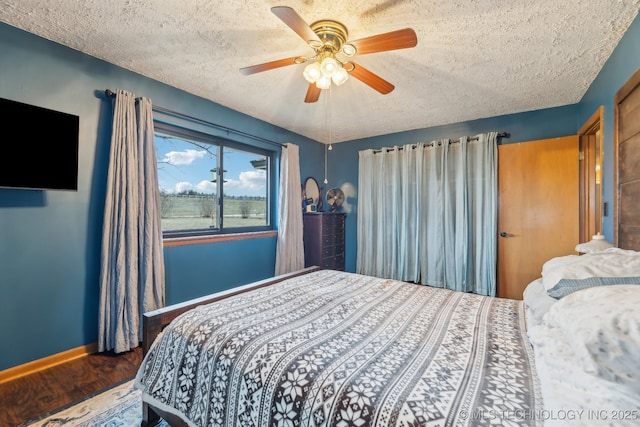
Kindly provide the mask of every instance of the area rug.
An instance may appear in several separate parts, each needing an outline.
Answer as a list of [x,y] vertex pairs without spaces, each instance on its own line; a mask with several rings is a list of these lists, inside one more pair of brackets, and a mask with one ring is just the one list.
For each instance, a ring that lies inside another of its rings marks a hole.
[[[69,426],[85,427],[108,426],[140,426],[142,418],[142,410],[141,391],[133,387],[133,380],[130,380],[86,399],[69,407],[65,408],[38,420],[23,424],[18,427],[46,427]],[[166,423],[162,422],[158,426],[167,427]]]

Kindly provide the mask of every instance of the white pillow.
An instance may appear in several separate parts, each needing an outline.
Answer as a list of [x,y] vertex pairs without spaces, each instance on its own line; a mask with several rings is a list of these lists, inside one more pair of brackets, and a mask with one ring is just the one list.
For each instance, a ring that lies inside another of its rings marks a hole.
[[542,271],[542,275],[543,279],[550,276],[553,270],[561,269],[572,264],[580,261],[580,256],[576,255],[566,255],[568,256],[555,257],[550,259],[543,264]]
[[585,254],[581,256],[574,255],[552,258],[543,265],[542,273],[543,285],[547,292],[559,284],[562,286],[561,280],[578,280],[587,279],[595,277],[610,278],[617,277],[626,277],[635,278],[640,276],[640,252],[615,248],[610,248],[601,252]]
[[530,311],[527,312],[531,314],[531,319],[528,318],[528,325],[534,325],[541,324],[543,320],[543,316],[547,313],[551,306],[557,302],[557,300],[546,293],[541,279],[537,279],[528,284],[523,291],[523,301]]
[[560,300],[550,308],[544,319],[545,323],[562,331],[581,364],[585,372],[625,386],[635,393],[640,393],[640,286],[632,285],[612,285],[614,286],[594,287],[576,292]]

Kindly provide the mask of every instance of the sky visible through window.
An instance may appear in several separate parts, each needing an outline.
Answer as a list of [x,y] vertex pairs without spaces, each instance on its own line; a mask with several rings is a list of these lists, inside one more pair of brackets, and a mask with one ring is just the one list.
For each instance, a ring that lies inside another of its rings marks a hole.
[[[199,193],[215,194],[217,190],[212,171],[217,165],[217,153],[218,147],[198,142],[192,142],[185,139],[156,134],[155,141],[158,165],[158,178],[161,191],[172,194],[193,190]],[[266,170],[255,168],[250,161],[264,160],[264,156],[232,149],[225,147],[224,167],[226,171],[224,175],[224,194],[230,196],[265,196],[267,183]]]

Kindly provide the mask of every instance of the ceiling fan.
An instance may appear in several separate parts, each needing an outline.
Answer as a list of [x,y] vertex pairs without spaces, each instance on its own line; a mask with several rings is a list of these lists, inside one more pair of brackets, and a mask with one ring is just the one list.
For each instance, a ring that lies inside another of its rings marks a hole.
[[357,54],[361,55],[413,47],[417,46],[417,36],[413,29],[407,28],[351,41],[348,37],[347,28],[342,24],[333,20],[321,20],[308,25],[295,10],[286,6],[271,7],[272,12],[299,35],[316,52],[312,57],[297,56],[241,68],[240,72],[245,75],[249,75],[285,66],[310,62],[306,67],[303,74],[309,83],[305,99],[307,103],[317,102],[322,89],[327,89],[333,84],[340,85],[351,76],[361,81],[382,94],[388,94],[394,89],[394,85],[358,64],[349,60],[341,60],[338,56],[350,58]]

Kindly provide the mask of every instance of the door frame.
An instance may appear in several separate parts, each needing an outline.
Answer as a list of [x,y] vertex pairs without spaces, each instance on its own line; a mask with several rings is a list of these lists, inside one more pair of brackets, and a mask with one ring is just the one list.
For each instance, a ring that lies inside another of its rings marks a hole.
[[603,234],[603,184],[602,180],[603,140],[603,117],[604,107],[600,106],[578,131],[580,155],[579,171],[580,193],[579,197],[580,203],[579,214],[580,212],[579,238],[581,243],[591,240],[592,236],[598,233]]

